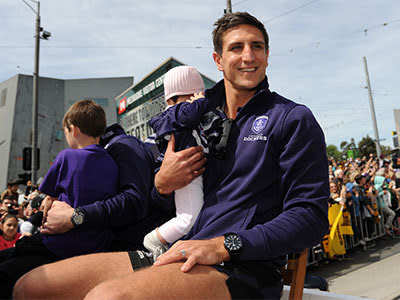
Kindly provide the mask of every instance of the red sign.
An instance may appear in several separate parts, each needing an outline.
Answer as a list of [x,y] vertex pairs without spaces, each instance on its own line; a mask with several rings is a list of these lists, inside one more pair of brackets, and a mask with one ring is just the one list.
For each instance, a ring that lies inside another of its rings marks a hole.
[[127,102],[126,99],[127,99],[125,96],[124,98],[120,100],[118,110],[118,114],[121,114],[125,112],[126,110],[126,106]]

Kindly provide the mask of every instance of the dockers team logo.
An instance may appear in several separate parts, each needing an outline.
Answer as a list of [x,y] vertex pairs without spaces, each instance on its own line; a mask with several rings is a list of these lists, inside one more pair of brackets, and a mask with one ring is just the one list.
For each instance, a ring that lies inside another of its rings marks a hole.
[[255,134],[259,134],[266,126],[269,118],[267,117],[269,116],[259,116],[261,117],[257,117],[253,123],[251,130],[252,128],[252,130]]

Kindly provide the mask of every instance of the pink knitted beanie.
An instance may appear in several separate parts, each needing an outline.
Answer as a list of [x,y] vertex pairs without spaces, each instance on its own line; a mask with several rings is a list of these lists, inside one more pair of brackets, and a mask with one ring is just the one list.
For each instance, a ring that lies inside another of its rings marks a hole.
[[175,96],[186,95],[202,92],[205,88],[204,83],[199,73],[194,67],[190,66],[179,66],[169,70],[165,75],[164,80],[164,89],[165,101]]

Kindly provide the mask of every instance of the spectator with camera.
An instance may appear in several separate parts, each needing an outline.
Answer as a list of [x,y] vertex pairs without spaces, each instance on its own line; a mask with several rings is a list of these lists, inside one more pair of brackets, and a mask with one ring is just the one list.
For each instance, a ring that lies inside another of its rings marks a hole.
[[18,204],[19,193],[18,192],[18,185],[17,181],[13,180],[7,183],[7,189],[3,191],[0,197],[1,201],[3,201],[4,200],[6,196],[10,199],[16,204]]
[[[43,200],[43,198],[36,193],[32,193],[27,197],[32,199],[28,202],[24,211],[25,218],[29,218],[27,220],[23,222],[20,226],[20,232],[22,233],[35,234],[39,232],[43,217],[43,212],[39,210]],[[29,196],[33,195],[33,197]]]
[[6,195],[2,201],[0,208],[0,220],[2,219],[8,214],[18,215],[18,217],[21,213],[18,205],[14,200],[13,196]]

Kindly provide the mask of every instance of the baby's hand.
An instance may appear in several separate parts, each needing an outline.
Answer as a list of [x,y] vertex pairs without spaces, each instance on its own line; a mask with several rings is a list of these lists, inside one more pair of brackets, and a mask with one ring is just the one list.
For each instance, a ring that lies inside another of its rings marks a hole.
[[186,100],[186,102],[190,102],[191,103],[195,101],[196,100],[201,99],[199,98],[204,98],[204,93],[202,92],[198,93],[194,93],[194,95],[189,98],[191,99]]

